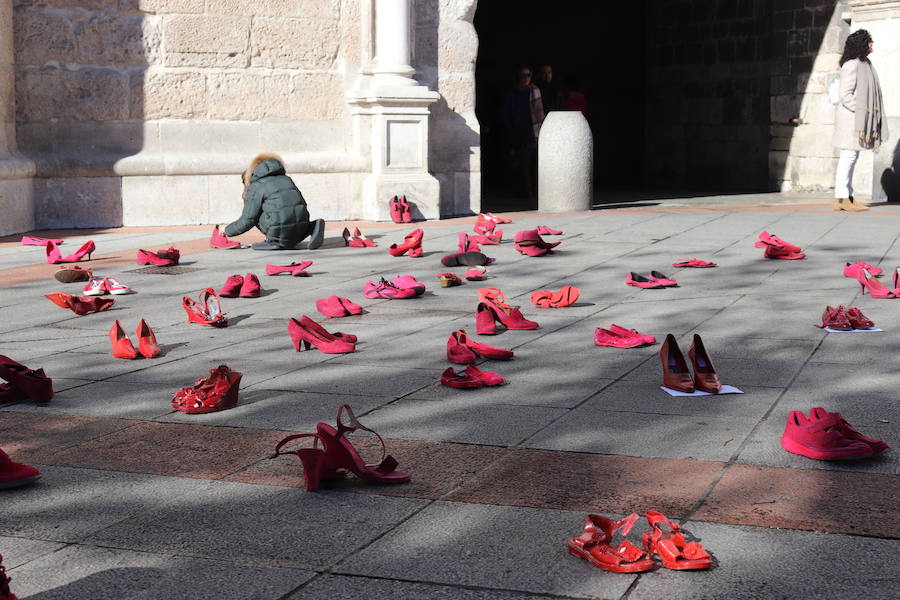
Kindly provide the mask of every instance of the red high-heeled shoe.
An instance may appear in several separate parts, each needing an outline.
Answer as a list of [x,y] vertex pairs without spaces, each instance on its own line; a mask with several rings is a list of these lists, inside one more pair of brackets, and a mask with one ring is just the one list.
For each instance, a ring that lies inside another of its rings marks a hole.
[[158,344],[154,333],[147,322],[142,317],[136,330],[136,334],[138,341],[138,352],[146,358],[154,358],[160,355],[162,351]]
[[292,276],[297,277],[297,276],[306,277],[310,274],[305,270],[312,265],[313,261],[302,261],[298,263],[293,262],[288,265],[280,266],[279,265],[267,264],[265,268],[266,275],[278,275],[284,273],[288,273]]
[[377,245],[374,241],[368,238],[362,233],[358,227],[354,228],[353,236],[354,240],[358,240],[362,242],[363,246],[368,247],[376,247]]
[[52,379],[47,377],[42,369],[32,370],[4,355],[0,355],[0,378],[6,381],[32,399],[38,402],[48,402],[53,396]]
[[85,254],[90,261],[92,252],[96,249],[93,241],[86,242],[79,250],[72,254],[62,257],[58,247],[51,241],[47,241],[46,248],[47,263],[50,264],[77,262],[83,260]]
[[182,305],[188,317],[188,321],[207,326],[218,327],[227,327],[228,323],[226,317],[226,313],[222,312],[218,296],[212,288],[207,288],[200,293],[200,302],[197,302],[187,296],[183,297]]
[[[319,487],[322,478],[332,479],[345,477],[346,471],[342,470],[334,470],[330,472],[329,476],[325,476],[326,454],[324,450],[315,446],[321,440],[316,433],[306,433],[287,436],[276,445],[274,454],[268,458],[275,458],[284,454],[295,454],[301,461],[303,468],[307,491],[316,491]],[[314,447],[287,451],[282,452],[281,448],[290,441],[304,438],[313,438]]]
[[399,256],[414,249],[421,247],[421,242],[424,234],[423,230],[417,228],[410,233],[406,235],[402,244],[391,244],[388,250],[392,256]]
[[172,401],[172,408],[187,414],[203,414],[232,408],[237,405],[239,385],[242,377],[242,373],[232,370],[224,364],[210,371],[210,376],[206,379],[198,379],[194,386],[184,388],[174,395]]
[[[375,483],[402,483],[410,481],[411,477],[410,473],[396,471],[398,463],[392,456],[386,454],[386,449],[383,439],[374,431],[360,424],[349,405],[345,404],[339,408],[336,429],[325,423],[319,422],[316,426],[316,432],[323,443],[326,456],[325,470],[346,469],[368,482]],[[345,437],[345,433],[356,431],[358,429],[374,434],[382,445],[382,460],[376,465],[366,465],[350,441]],[[345,410],[349,420],[349,426],[344,424],[342,416]]]
[[112,347],[112,356],[124,359],[137,359],[138,353],[132,343],[125,333],[119,321],[115,320],[109,331],[109,337]]
[[876,279],[866,270],[861,270],[856,278],[860,284],[861,292],[864,295],[867,289],[872,298],[884,299],[897,297],[894,291],[884,286],[880,281]]
[[211,247],[222,249],[231,249],[238,248],[241,246],[240,242],[229,240],[227,236],[219,229],[218,225],[215,225],[211,235],[210,244]]
[[507,329],[514,330],[531,330],[539,328],[539,323],[525,319],[518,307],[503,307],[490,301],[484,302],[493,314],[495,319],[503,324]]
[[[299,322],[302,326],[309,330],[313,331],[330,341],[337,339],[355,345],[358,339],[356,335],[340,332],[330,332],[323,327],[318,323],[305,315],[302,315]],[[289,328],[296,327],[293,323],[289,321]]]
[[341,353],[350,353],[355,351],[355,344],[349,342],[343,339],[330,339],[313,328],[307,328],[301,322],[296,319],[292,318],[289,323],[288,331],[297,352],[304,350],[308,350],[313,346],[324,353],[340,354]]

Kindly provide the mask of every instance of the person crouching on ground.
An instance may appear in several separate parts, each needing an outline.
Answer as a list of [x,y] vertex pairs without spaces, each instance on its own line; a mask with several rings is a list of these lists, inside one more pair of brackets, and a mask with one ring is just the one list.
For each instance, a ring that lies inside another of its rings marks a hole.
[[320,219],[310,222],[307,205],[300,191],[291,178],[287,176],[281,158],[273,154],[260,154],[252,160],[247,170],[242,174],[244,207],[240,217],[224,228],[224,235],[231,237],[244,233],[255,226],[266,235],[265,241],[251,244],[253,250],[290,250],[309,236],[308,250],[320,247],[324,237],[324,220]]

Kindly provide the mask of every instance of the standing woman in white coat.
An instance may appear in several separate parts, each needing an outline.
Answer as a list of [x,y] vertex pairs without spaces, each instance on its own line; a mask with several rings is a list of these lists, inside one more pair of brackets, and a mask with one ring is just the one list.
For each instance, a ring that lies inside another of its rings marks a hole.
[[887,124],[883,122],[883,101],[877,74],[867,57],[873,50],[874,42],[866,30],[858,30],[847,38],[840,62],[839,100],[836,110],[833,145],[841,150],[836,172],[834,210],[861,211],[869,208],[854,201],[852,183],[854,169],[860,150],[873,150],[877,152],[881,142],[888,138]]

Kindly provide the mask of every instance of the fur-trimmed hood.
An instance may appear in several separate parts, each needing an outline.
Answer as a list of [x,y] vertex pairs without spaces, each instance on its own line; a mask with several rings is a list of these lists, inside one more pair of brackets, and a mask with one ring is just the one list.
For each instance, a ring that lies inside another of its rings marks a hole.
[[245,192],[251,183],[254,172],[261,164],[269,160],[277,162],[281,167],[283,174],[284,168],[283,158],[273,153],[262,153],[254,157],[247,168],[242,174],[242,179]]

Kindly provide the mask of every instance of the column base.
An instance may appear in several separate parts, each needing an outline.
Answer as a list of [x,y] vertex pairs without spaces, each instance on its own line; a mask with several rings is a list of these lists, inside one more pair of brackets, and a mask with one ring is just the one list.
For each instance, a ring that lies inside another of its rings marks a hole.
[[411,206],[413,219],[418,220],[440,218],[440,185],[437,179],[429,175],[414,174],[408,175],[373,175],[366,177],[363,183],[363,216],[364,220],[381,221],[390,221],[390,199],[394,196],[400,196],[404,195]]

